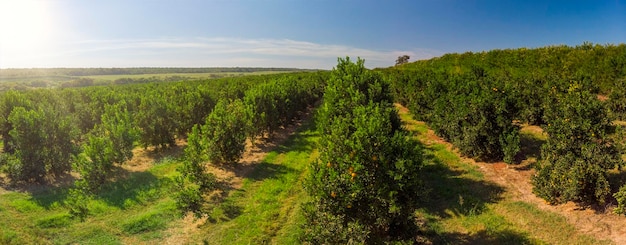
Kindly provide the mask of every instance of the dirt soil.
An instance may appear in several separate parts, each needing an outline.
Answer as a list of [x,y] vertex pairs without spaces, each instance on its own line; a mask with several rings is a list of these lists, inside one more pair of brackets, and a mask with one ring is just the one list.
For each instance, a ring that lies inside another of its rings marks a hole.
[[[445,145],[447,149],[458,154],[462,161],[476,165],[484,175],[486,180],[497,184],[505,188],[504,198],[510,198],[515,201],[521,201],[534,204],[539,208],[546,211],[557,213],[565,217],[568,222],[579,230],[580,232],[602,240],[608,239],[612,241],[616,244],[626,244],[626,218],[613,213],[611,206],[603,207],[602,210],[594,209],[584,209],[571,202],[560,205],[551,205],[546,202],[532,193],[531,176],[536,172],[531,166],[535,160],[527,161],[523,161],[518,165],[510,165],[503,162],[489,163],[476,161],[470,158],[462,157],[457,150],[449,143],[437,136],[434,131],[429,129],[426,136],[427,140],[425,144],[441,143]],[[409,110],[397,104],[400,113],[408,113]],[[542,129],[539,127],[533,127],[525,130],[537,131]]]

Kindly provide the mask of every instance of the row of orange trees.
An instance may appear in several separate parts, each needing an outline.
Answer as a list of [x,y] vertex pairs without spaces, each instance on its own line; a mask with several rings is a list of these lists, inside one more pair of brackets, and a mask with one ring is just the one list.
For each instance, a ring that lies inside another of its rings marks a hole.
[[188,136],[188,145],[185,150],[185,160],[183,166],[178,170],[183,174],[176,180],[179,191],[176,197],[178,208],[184,212],[191,211],[198,215],[203,214],[203,194],[208,192],[215,188],[215,176],[206,172],[205,163],[208,159],[212,164],[232,164],[238,162],[244,152],[247,138],[252,142],[259,137],[271,137],[276,131],[289,125],[299,118],[320,99],[325,84],[323,77],[301,76],[295,76],[285,77],[256,85],[244,93],[242,98],[226,99],[220,99],[211,113],[206,117],[204,122],[194,126]]
[[[2,169],[7,172],[13,182],[42,182],[52,177],[64,174],[71,170],[74,157],[80,154],[86,144],[116,145],[115,154],[127,155],[129,151],[120,147],[132,148],[137,141],[143,146],[167,147],[174,144],[175,137],[184,137],[194,124],[202,122],[211,111],[218,97],[227,97],[226,91],[234,90],[245,91],[257,81],[251,80],[236,80],[230,81],[215,80],[200,82],[156,83],[152,84],[109,86],[63,89],[41,89],[26,91],[10,91],[0,94],[0,134],[3,142]],[[97,138],[109,138],[113,143],[97,143]],[[121,162],[127,157],[112,157],[114,162]]]
[[[482,160],[515,163],[520,160],[520,147],[519,124],[527,123],[541,126],[548,133],[549,138],[542,148],[537,175],[533,177],[534,193],[552,203],[575,201],[587,204],[610,202],[609,170],[623,165],[620,149],[620,142],[613,140],[615,128],[611,121],[617,117],[622,117],[626,111],[623,82],[626,77],[626,45],[609,45],[603,46],[586,43],[576,47],[556,46],[533,49],[497,50],[478,53],[450,54],[427,61],[420,61],[385,70],[393,85],[396,98],[411,109],[417,117],[429,123],[436,133],[452,143],[465,155]],[[610,99],[601,102],[598,97]]]
[[[198,142],[198,151],[209,156],[213,162],[235,162],[241,155],[244,138],[270,134],[278,128],[289,124],[320,97],[324,84],[323,73],[299,73],[292,74],[241,77],[228,79],[108,86],[98,86],[82,88],[42,89],[26,91],[10,91],[0,94],[0,134],[2,138],[3,148],[0,158],[0,169],[16,184],[27,182],[45,182],[73,171],[80,173],[81,177],[76,183],[76,188],[70,192],[68,201],[74,214],[84,216],[87,197],[83,195],[97,192],[115,167],[132,157],[132,150],[137,144],[158,150],[176,145],[176,139],[189,137]],[[193,180],[207,186],[210,180]],[[194,171],[192,166],[183,177]],[[269,122],[264,124],[256,124],[260,121]],[[190,161],[199,164],[198,159]]]
[[317,126],[321,136],[319,159],[310,166],[305,188],[312,199],[304,208],[306,219],[303,240],[315,244],[335,244],[358,243],[381,244],[385,242],[408,241],[415,237],[417,229],[414,214],[419,199],[423,194],[423,186],[420,181],[420,170],[423,164],[419,145],[407,135],[403,129],[393,102],[389,82],[378,73],[364,68],[363,59],[354,63],[347,59],[341,59],[332,73],[325,91],[322,104],[317,112]]

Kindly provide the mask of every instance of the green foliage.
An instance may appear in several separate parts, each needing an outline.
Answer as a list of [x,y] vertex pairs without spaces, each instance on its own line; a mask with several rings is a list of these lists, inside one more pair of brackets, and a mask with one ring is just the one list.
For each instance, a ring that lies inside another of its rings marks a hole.
[[544,123],[544,111],[552,103],[550,91],[557,88],[566,88],[570,80],[580,81],[591,94],[612,94],[609,105],[613,114],[619,116],[623,110],[624,92],[623,79],[625,74],[622,68],[626,66],[626,44],[601,46],[587,43],[577,47],[559,46],[552,46],[533,49],[521,48],[474,53],[448,54],[434,59],[410,63],[383,70],[392,83],[397,101],[407,106],[418,119],[426,121],[439,135],[453,143],[465,155],[483,160],[515,162],[515,156],[518,151],[518,129],[510,124],[514,121],[539,125]]
[[85,192],[84,188],[81,188],[82,183],[77,183],[75,188],[69,189],[68,197],[65,201],[65,206],[68,208],[70,217],[79,219],[83,222],[88,215],[89,211],[88,204],[92,198],[89,194]]
[[186,178],[179,176],[176,180],[177,187],[177,191],[174,197],[176,204],[177,209],[183,213],[191,212],[198,216],[202,215],[202,211],[201,209],[204,202],[204,198],[202,196],[202,190],[201,186],[193,182]]
[[211,111],[215,105],[216,101],[211,89],[203,86],[199,87],[192,87],[185,84],[180,84],[167,92],[170,93],[176,108],[175,111],[176,115],[175,117],[178,122],[177,133],[180,136],[184,136],[188,134],[195,124],[203,124],[206,117]]
[[[364,67],[364,60],[360,59],[355,63],[351,62],[349,58],[343,59],[340,58],[336,68],[334,68],[323,96],[324,102],[317,114],[317,126],[321,129],[323,133],[328,133],[330,126],[335,119],[339,117],[348,117],[351,113],[352,109],[359,105],[365,105],[370,102],[383,104],[383,106],[390,106],[393,101],[390,84],[384,80],[380,74],[369,70]],[[393,127],[399,127],[399,119],[396,125]]]
[[623,164],[620,154],[614,142],[608,135],[613,129],[603,104],[593,95],[576,83],[571,86],[565,94],[555,94],[555,102],[546,111],[545,120],[548,124],[545,129],[549,136],[548,140],[542,147],[542,159],[538,167],[537,175],[533,177],[534,193],[552,203],[561,203],[569,201],[574,201],[586,203],[604,203],[606,198],[610,193],[610,187],[607,178],[607,171]]
[[188,144],[185,150],[185,160],[179,172],[181,172],[183,178],[188,178],[190,181],[199,185],[202,190],[209,190],[214,188],[216,184],[216,179],[214,175],[206,172],[205,162],[206,160],[206,138],[204,138],[200,131],[200,127],[197,125],[193,127],[192,131],[188,136]]
[[112,106],[105,106],[105,114],[102,115],[102,123],[98,125],[87,138],[87,142],[84,144],[82,153],[75,157],[75,169],[80,173],[82,178],[87,186],[88,191],[93,192],[97,191],[106,180],[114,166],[114,163],[121,163],[133,157],[134,142],[137,138],[137,130],[133,127],[129,112],[122,108],[123,104],[117,104]]
[[370,230],[365,226],[356,221],[350,222],[346,224],[345,220],[350,220],[350,218],[343,215],[336,215],[326,212],[322,212],[318,211],[329,208],[325,206],[316,206],[322,204],[307,203],[304,208],[305,218],[308,221],[314,221],[317,223],[306,225],[305,233],[301,239],[312,244],[366,244],[370,235]]
[[43,210],[44,209],[33,200],[30,200],[19,199],[12,201],[10,204],[11,207],[15,208],[18,212],[23,213],[27,213],[39,211]]
[[347,60],[339,59],[339,63],[332,76],[324,96],[324,102],[318,114],[319,129],[322,136],[320,140],[320,159],[310,167],[306,188],[313,201],[309,203],[305,212],[306,222],[303,239],[314,244],[323,243],[380,243],[386,241],[400,241],[410,239],[414,236],[417,229],[413,215],[418,203],[418,199],[423,191],[419,175],[422,164],[420,147],[402,131],[397,111],[392,107],[388,84],[375,73],[364,69],[362,59],[355,64]]
[[25,242],[19,237],[19,233],[9,229],[3,229],[0,234],[0,243],[5,244],[24,244]]
[[177,170],[182,174],[176,178],[176,184],[177,192],[175,198],[177,208],[183,213],[192,212],[198,216],[202,214],[201,208],[204,202],[202,195],[202,191],[209,191],[215,189],[217,181],[215,175],[206,172],[205,162],[207,157],[206,153],[207,149],[208,139],[201,134],[201,126],[195,125],[192,129],[187,138],[188,144],[184,151],[185,153],[185,159],[182,166]]
[[31,108],[31,103],[26,97],[23,93],[18,92],[14,91],[8,91],[1,94],[0,107],[0,135],[3,141],[3,152],[8,153],[13,153],[11,135],[8,133],[13,129],[12,125],[9,120],[9,116],[15,107],[22,107],[27,109]]
[[135,141],[139,138],[139,131],[134,125],[130,114],[126,108],[126,103],[124,101],[111,106],[105,105],[105,112],[101,118],[101,125],[95,128],[96,133],[108,138],[111,141],[110,146],[112,152],[110,161],[113,163],[122,163],[132,158],[133,156],[132,150],[133,150]]
[[619,120],[626,120],[626,79],[623,79],[616,81],[615,87],[614,87],[609,95],[609,99],[607,105],[610,112],[611,116]]
[[624,186],[620,187],[619,191],[613,194],[613,197],[617,200],[618,206],[614,209],[614,213],[619,214],[626,214],[626,185],[622,185]]
[[69,171],[71,167],[70,161],[73,155],[76,151],[76,147],[72,141],[75,137],[75,131],[69,119],[60,115],[50,109],[27,110],[22,107],[16,107],[11,113],[8,120],[13,127],[9,133],[11,140],[9,143],[14,151],[13,156],[9,157],[8,173],[12,180],[16,181],[37,182],[42,182],[48,173],[58,176]]
[[94,136],[90,136],[87,143],[84,147],[84,152],[76,156],[74,163],[76,168],[87,186],[87,188],[90,192],[94,192],[100,189],[101,185],[104,184],[113,166],[113,156],[116,154],[113,151],[112,142],[109,138]]
[[514,113],[512,104],[508,102],[504,92],[494,87],[488,90],[479,88],[468,94],[462,92],[448,93],[439,97],[434,103],[434,107],[429,121],[435,132],[451,142],[460,149],[462,154],[482,160],[496,160],[503,159],[510,164],[519,150],[519,127],[512,125]]
[[283,77],[254,87],[246,92],[243,100],[245,105],[249,123],[248,137],[252,139],[266,135],[272,137],[273,133],[280,128],[288,125],[310,106],[318,101],[322,91],[323,81],[317,81],[318,77],[311,76],[301,77],[290,76],[292,77]]
[[208,157],[211,162],[219,164],[228,163],[236,163],[242,156],[245,149],[246,129],[246,121],[244,105],[239,99],[229,103],[221,99],[216,105],[214,109],[206,119],[205,123],[202,127],[202,137],[206,142],[206,146],[208,153]]
[[139,111],[137,115],[137,126],[141,129],[140,140],[144,147],[150,146],[154,146],[158,148],[162,148],[171,146],[175,144],[175,137],[177,125],[177,121],[175,115],[175,110],[173,106],[163,94],[160,94],[153,90],[152,93],[141,97],[141,102],[139,106]]

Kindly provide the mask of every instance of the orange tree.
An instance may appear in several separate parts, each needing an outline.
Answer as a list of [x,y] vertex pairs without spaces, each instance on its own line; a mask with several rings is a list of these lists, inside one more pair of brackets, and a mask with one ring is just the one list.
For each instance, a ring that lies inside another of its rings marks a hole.
[[175,144],[175,134],[177,130],[178,122],[176,119],[174,104],[170,102],[168,98],[155,89],[142,96],[137,115],[136,120],[138,126],[141,130],[140,137],[140,141],[144,147],[153,146],[160,148],[172,146]]
[[202,196],[202,192],[211,190],[216,187],[216,179],[215,175],[206,172],[205,162],[207,158],[206,149],[207,142],[201,132],[202,126],[196,124],[187,136],[188,144],[184,151],[185,153],[185,159],[182,166],[177,169],[181,174],[176,179],[177,192],[175,196],[176,204],[177,208],[184,213],[188,212],[192,212],[197,215],[203,214],[201,208],[204,200]]
[[433,101],[433,109],[428,121],[437,134],[453,143],[464,155],[482,160],[503,160],[508,163],[512,163],[519,150],[519,127],[512,124],[515,113],[515,109],[510,98],[502,87],[490,86],[485,85],[481,86],[479,82],[463,77],[458,77],[450,83],[456,83],[455,89],[441,95]]
[[356,64],[347,59],[339,59],[339,63],[333,71],[324,96],[324,102],[319,111],[317,121],[322,136],[320,140],[320,158],[310,166],[306,189],[313,200],[305,205],[305,216],[307,221],[304,228],[303,240],[315,244],[329,243],[333,244],[353,242],[362,243],[380,243],[388,241],[403,241],[415,237],[416,226],[413,217],[418,199],[423,191],[418,177],[422,162],[418,144],[409,138],[402,129],[396,110],[392,107],[388,81],[384,81],[379,74],[365,69],[361,59]]
[[11,135],[8,133],[14,128],[9,120],[9,116],[15,107],[22,107],[26,109],[32,109],[32,102],[22,93],[15,91],[8,91],[1,94],[0,101],[0,135],[3,141],[3,152],[8,153],[13,153],[14,149],[12,148],[13,144],[11,142]]
[[567,92],[562,94],[554,93],[555,100],[545,111],[545,120],[548,124],[545,129],[549,136],[548,140],[542,147],[542,159],[539,163],[537,174],[533,177],[534,193],[552,203],[563,203],[569,201],[581,202],[586,204],[595,203],[603,203],[610,192],[610,187],[607,178],[607,171],[623,163],[618,149],[614,141],[607,136],[614,130],[603,104],[591,93],[579,84],[572,84]]
[[8,121],[13,128],[9,131],[11,148],[14,151],[6,156],[8,168],[8,174],[13,181],[38,182],[42,182],[48,174],[59,176],[71,170],[71,158],[77,151],[77,147],[74,142],[76,137],[76,131],[68,117],[64,116],[60,112],[48,107],[28,110],[22,107],[15,107],[9,116]]
[[245,115],[245,111],[243,103],[239,100],[235,100],[229,103],[224,100],[219,100],[211,113],[207,116],[205,124],[202,127],[202,136],[205,141],[209,160],[214,163],[237,163],[241,158],[245,149],[246,131],[247,121]]
[[303,112],[318,101],[324,85],[317,79],[316,74],[299,74],[293,75],[291,74],[253,87],[246,92],[243,99],[249,120],[248,138],[253,139],[267,134],[270,137],[277,130],[292,123]]

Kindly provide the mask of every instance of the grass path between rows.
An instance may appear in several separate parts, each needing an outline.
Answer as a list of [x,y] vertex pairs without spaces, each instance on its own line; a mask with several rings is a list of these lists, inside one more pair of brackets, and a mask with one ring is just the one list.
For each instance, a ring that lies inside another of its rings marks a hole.
[[318,157],[316,143],[319,137],[316,131],[312,128],[312,123],[308,121],[296,134],[291,136],[288,140],[269,153],[261,163],[244,178],[242,188],[232,191],[224,201],[209,214],[210,220],[201,226],[195,238],[189,239],[194,243],[217,244],[299,244],[298,236],[301,225],[304,221],[300,211],[300,206],[307,198],[306,194],[302,188],[307,166]]
[[427,161],[427,165],[424,170],[426,184],[431,189],[430,199],[419,212],[418,216],[424,225],[424,235],[430,239],[434,244],[613,244],[608,240],[599,240],[591,236],[579,232],[575,227],[568,223],[566,218],[556,213],[546,211],[539,208],[534,204],[516,199],[511,191],[503,186],[489,180],[485,176],[485,169],[480,167],[473,161],[461,157],[452,149],[451,145],[438,138],[428,127],[425,123],[414,120],[407,109],[398,105],[401,118],[407,128],[424,146],[424,151]]

